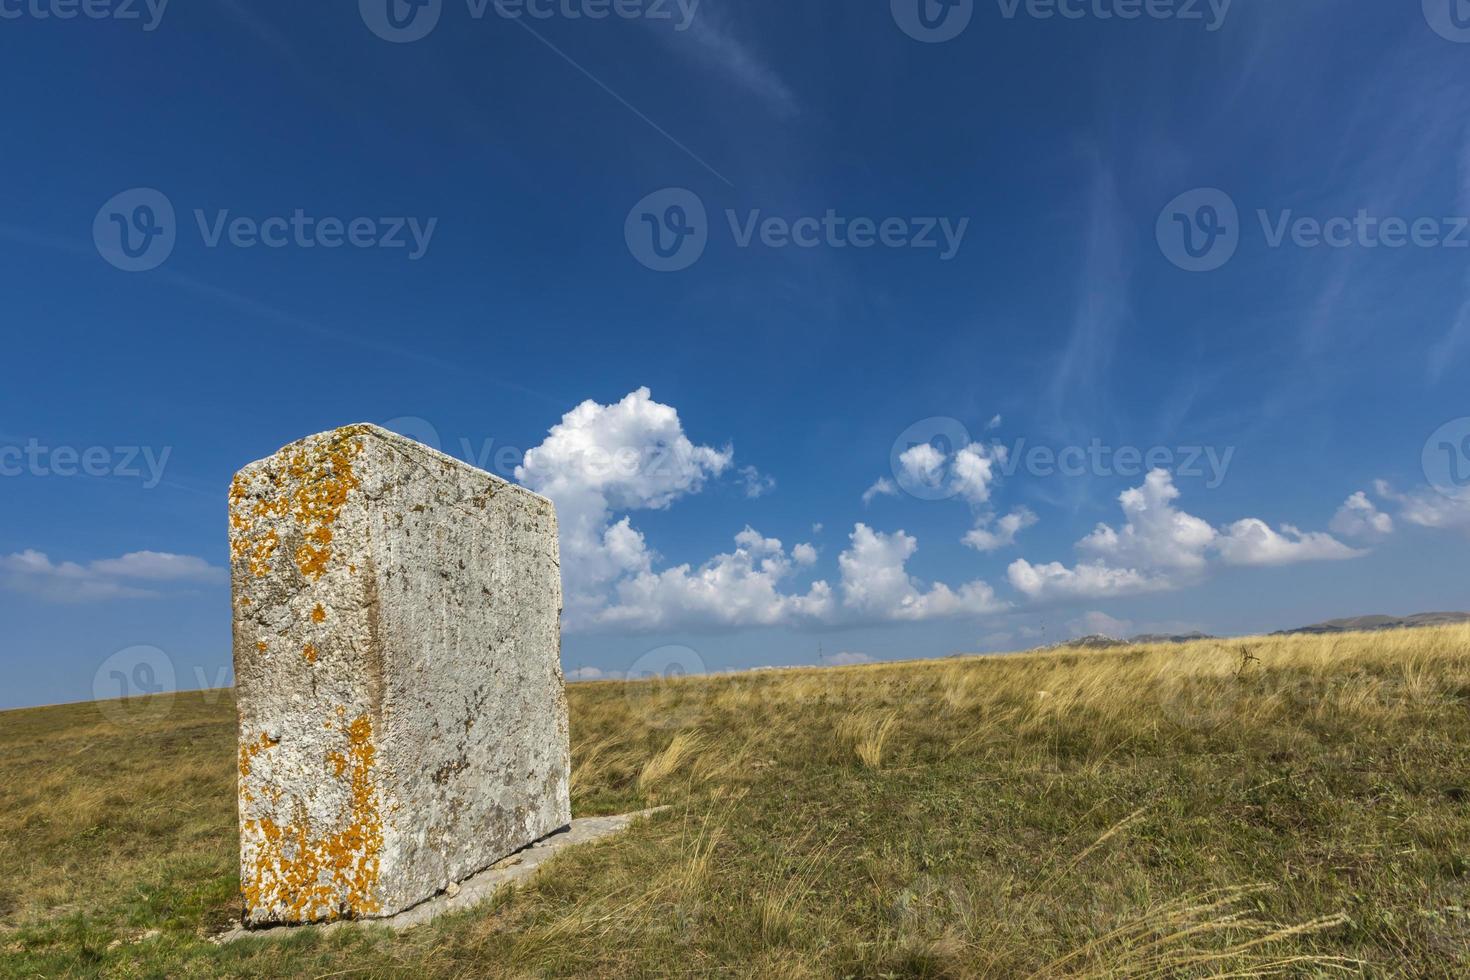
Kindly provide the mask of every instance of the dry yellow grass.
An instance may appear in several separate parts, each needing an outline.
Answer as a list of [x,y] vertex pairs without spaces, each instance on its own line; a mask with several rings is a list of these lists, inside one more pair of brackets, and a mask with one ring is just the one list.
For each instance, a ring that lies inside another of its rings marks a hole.
[[222,975],[422,975],[1063,976],[1470,975],[1470,627],[1396,633],[1285,637],[617,684],[572,686],[574,812],[608,814],[664,802],[673,808],[613,842],[565,855],[519,892],[402,938],[361,931],[330,939],[214,948],[201,938],[231,913],[234,837],[229,702],[179,698],[167,719],[119,730],[76,708],[0,715],[0,968],[16,974]]

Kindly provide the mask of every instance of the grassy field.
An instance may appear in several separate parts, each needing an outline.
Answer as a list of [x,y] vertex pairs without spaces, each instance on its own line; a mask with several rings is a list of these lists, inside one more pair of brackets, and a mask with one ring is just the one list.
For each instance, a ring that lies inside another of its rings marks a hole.
[[233,703],[220,691],[101,708],[87,704],[0,714],[0,973],[19,976],[864,976],[1470,976],[1470,628],[1284,638],[747,675],[646,684],[573,685],[574,813],[590,816],[668,804],[671,808],[618,838],[563,855],[531,883],[480,908],[400,936],[367,928],[218,947],[207,940],[237,913]]

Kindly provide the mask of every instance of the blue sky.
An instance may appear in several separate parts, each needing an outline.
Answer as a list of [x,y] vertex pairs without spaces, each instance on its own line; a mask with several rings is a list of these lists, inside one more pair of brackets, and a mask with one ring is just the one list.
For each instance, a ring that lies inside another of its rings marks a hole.
[[817,3],[791,0],[408,4],[381,0],[285,6],[230,0],[169,4],[96,0],[75,18],[65,0],[0,0],[0,76],[7,87],[0,248],[9,368],[0,401],[1,707],[117,695],[122,676],[141,689],[218,683],[230,664],[225,489],[234,470],[302,436],[358,420],[388,424],[552,494],[567,530],[567,670],[614,675],[666,660],[706,670],[1022,648],[1087,631],[1266,631],[1339,615],[1469,608],[1470,348],[1470,4],[1034,2]]

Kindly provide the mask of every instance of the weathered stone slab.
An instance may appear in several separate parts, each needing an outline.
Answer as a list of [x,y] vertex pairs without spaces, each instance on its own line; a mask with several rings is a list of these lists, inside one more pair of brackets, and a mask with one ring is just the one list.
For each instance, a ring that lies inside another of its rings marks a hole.
[[549,500],[376,426],[355,425],[305,439],[241,470],[230,492],[235,665],[240,729],[239,788],[242,887],[247,926],[391,917],[570,823],[567,707],[559,659],[561,590],[556,514]]

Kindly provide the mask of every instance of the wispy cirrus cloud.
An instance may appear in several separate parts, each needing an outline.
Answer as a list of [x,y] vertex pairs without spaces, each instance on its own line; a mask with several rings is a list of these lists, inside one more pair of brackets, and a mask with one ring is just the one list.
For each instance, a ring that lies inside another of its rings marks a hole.
[[663,24],[648,22],[668,44],[694,63],[718,74],[760,100],[778,117],[788,118],[800,115],[800,109],[796,95],[775,69],[763,59],[757,51],[739,36],[725,7],[708,0],[703,0],[684,31],[671,31]]

